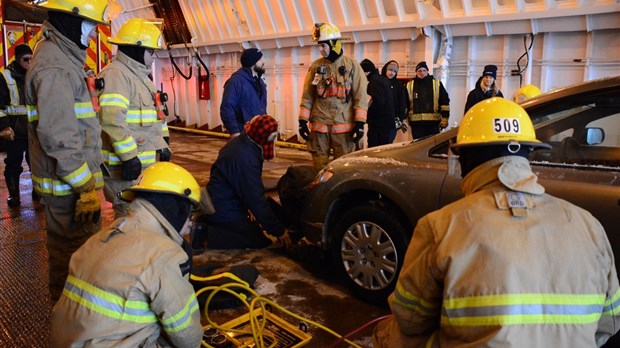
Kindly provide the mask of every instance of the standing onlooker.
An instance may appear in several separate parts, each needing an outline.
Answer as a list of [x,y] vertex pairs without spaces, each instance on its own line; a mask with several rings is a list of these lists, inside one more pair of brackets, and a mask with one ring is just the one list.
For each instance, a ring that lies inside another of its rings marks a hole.
[[225,127],[231,135],[233,137],[239,136],[246,122],[250,121],[255,115],[262,115],[266,113],[267,97],[266,85],[261,76],[265,73],[263,54],[261,51],[255,48],[244,49],[240,59],[242,67],[237,71],[231,75],[224,85],[224,89],[220,111],[220,116]]
[[[22,164],[25,155],[26,161],[30,167],[28,148],[28,120],[24,92],[25,76],[32,58],[32,50],[27,44],[21,44],[15,47],[15,59],[3,70],[0,82],[0,136],[6,140],[6,154],[4,175],[9,195],[7,202],[9,207],[20,207],[20,196],[19,183],[20,175],[23,171]],[[33,190],[33,198],[37,197]]]
[[305,78],[299,114],[299,135],[306,140],[308,148],[313,157],[314,165],[318,168],[324,168],[329,161],[330,152],[336,158],[354,151],[355,145],[363,138],[368,105],[365,76],[358,62],[344,54],[340,30],[334,25],[330,23],[315,23],[312,38],[318,43],[319,51],[322,57],[312,63]]
[[450,111],[449,96],[442,83],[429,74],[429,69],[425,61],[422,61],[416,65],[416,77],[407,83],[406,88],[408,95],[408,119],[412,132],[413,140],[427,136],[436,134],[448,126],[448,122]]
[[99,77],[104,79],[105,85],[99,97],[101,109],[100,116],[102,131],[104,162],[109,169],[109,176],[104,176],[105,185],[104,190],[106,200],[112,203],[116,218],[126,215],[128,204],[119,197],[118,193],[131,186],[140,173],[149,166],[156,162],[156,150],[167,147],[158,118],[154,98],[157,91],[150,77],[154,51],[161,49],[161,30],[152,22],[137,17],[127,21],[119,30],[115,38],[110,38],[107,42],[119,46],[115,58],[100,72]]
[[87,75],[84,69],[88,45],[95,32],[98,23],[109,25],[107,15],[112,12],[108,7],[108,0],[94,0],[87,2],[80,0],[49,0],[39,5],[49,10],[48,18],[41,27],[41,40],[37,45],[26,76],[25,89],[29,123],[29,151],[33,185],[44,207],[47,226],[47,246],[49,257],[49,283],[52,302],[56,301],[60,296],[66,280],[70,257],[88,238],[100,229],[100,200],[97,190],[103,187],[101,171],[102,158],[101,149],[101,127],[92,103],[86,80]]
[[395,128],[402,129],[405,133],[407,129],[406,125],[407,105],[408,98],[406,90],[402,81],[397,78],[398,76],[399,64],[395,60],[391,60],[384,65],[381,72],[382,75],[388,78],[391,88],[391,92],[394,100],[395,116]]
[[373,347],[601,347],[620,327],[620,293],[613,252],[603,227],[590,213],[568,202],[545,193],[528,161],[528,156],[535,148],[551,148],[537,140],[532,122],[524,109],[513,102],[500,98],[491,98],[471,108],[459,127],[454,152],[460,154],[463,198],[423,217],[418,222],[408,248],[395,290],[388,300],[394,317],[379,324],[375,330]]
[[368,132],[368,147],[378,146],[392,143],[396,137],[394,100],[389,80],[385,77],[379,74],[378,70],[372,61],[368,59],[364,59],[360,64],[368,80],[367,92],[370,98],[367,116]]
[[496,83],[497,70],[497,66],[493,65],[485,65],[482,76],[478,78],[474,89],[469,92],[464,111],[465,114],[474,105],[483,100],[495,97],[503,97],[503,95]]
[[189,233],[192,208],[197,208],[201,201],[201,189],[193,176],[183,168],[170,162],[160,162],[147,168],[133,186],[121,192],[123,199],[131,202],[131,208],[128,215],[116,220],[80,247],[71,258],[68,278],[62,296],[52,311],[51,330],[51,347],[179,347],[198,348],[202,334],[199,308],[193,286],[188,282],[192,261],[183,237]]
[[[274,147],[278,132],[278,122],[268,114],[255,117],[245,125],[241,135],[227,142],[220,151],[216,160],[212,165],[207,190],[216,212],[207,216],[207,235],[195,236],[194,248],[199,251],[206,236],[208,249],[241,249],[246,248],[259,249],[271,245],[272,241],[264,235],[263,230],[280,240],[288,248],[291,244],[289,233],[276,216],[265,195],[265,190],[262,180],[263,162],[274,158]],[[250,213],[255,219],[249,219]]]

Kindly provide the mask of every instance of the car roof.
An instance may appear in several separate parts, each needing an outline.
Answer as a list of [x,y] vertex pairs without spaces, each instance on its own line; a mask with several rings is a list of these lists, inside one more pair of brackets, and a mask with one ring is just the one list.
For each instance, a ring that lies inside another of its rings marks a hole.
[[590,95],[594,96],[600,94],[606,94],[610,91],[620,91],[620,76],[615,76],[592,80],[555,89],[532,98],[531,98],[520,104],[524,109],[529,110],[535,109],[540,106],[559,100],[570,100],[570,96],[578,95],[582,98]]

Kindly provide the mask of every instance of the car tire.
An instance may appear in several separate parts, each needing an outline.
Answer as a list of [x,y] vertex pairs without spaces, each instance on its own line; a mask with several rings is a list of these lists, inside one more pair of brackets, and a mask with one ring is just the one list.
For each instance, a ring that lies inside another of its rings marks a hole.
[[382,305],[386,304],[387,298],[393,291],[403,262],[407,246],[405,239],[406,234],[405,227],[409,223],[401,223],[397,215],[384,207],[372,206],[358,206],[347,210],[336,223],[332,232],[331,255],[339,276],[355,296],[367,302]]

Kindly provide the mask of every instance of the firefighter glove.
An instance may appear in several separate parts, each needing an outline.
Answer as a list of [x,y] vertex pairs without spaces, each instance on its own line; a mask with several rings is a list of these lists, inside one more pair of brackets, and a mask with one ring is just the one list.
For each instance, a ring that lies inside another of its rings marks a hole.
[[171,158],[171,152],[168,148],[165,148],[157,150],[157,152],[159,155],[159,161],[165,162],[169,162]]
[[355,122],[355,124],[353,128],[351,133],[353,140],[355,143],[359,143],[359,142],[364,135],[364,124],[365,123],[357,121],[359,122]]
[[93,190],[81,192],[79,198],[76,203],[75,220],[79,222],[84,225],[89,224],[97,223],[99,221],[101,210],[101,205],[100,201],[99,196],[94,188]]
[[305,140],[309,140],[310,138],[310,131],[307,125],[308,121],[304,120],[299,120],[299,133],[301,137]]
[[15,137],[15,134],[12,128],[11,127],[7,127],[0,131],[0,137],[5,139],[6,140],[10,141],[14,141]]
[[440,128],[440,129],[444,129],[447,128],[448,124],[448,118],[441,118],[440,125],[439,124]]
[[123,161],[122,166],[122,179],[130,181],[137,179],[141,172],[142,167],[140,161],[137,156],[127,161]]

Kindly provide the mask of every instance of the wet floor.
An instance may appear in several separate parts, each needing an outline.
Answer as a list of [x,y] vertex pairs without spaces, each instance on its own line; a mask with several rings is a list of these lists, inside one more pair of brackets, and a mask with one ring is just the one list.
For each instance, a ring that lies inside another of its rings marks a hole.
[[[4,180],[0,179],[0,299],[3,309],[0,313],[0,347],[48,347],[50,311],[47,288],[47,253],[45,249],[45,224],[41,206],[31,199],[30,173],[24,162],[25,171],[21,177],[21,191],[22,203],[20,208],[8,208],[6,203],[7,193]],[[388,313],[388,308],[369,305],[355,299],[341,286],[328,261],[316,247],[301,246],[291,253],[280,249],[219,251],[210,249],[193,257],[196,266],[212,261],[228,266],[249,264],[257,268],[260,274],[255,284],[255,289],[257,293],[305,319],[305,323],[317,322],[340,334],[349,333],[373,319]],[[226,140],[222,138],[205,136],[173,130],[171,135],[172,161],[188,169],[197,179],[200,185],[205,185],[208,181],[210,167]],[[278,147],[276,151],[277,158],[264,164],[263,182],[273,196],[276,183],[290,165],[311,164],[311,158],[307,152],[296,148]],[[330,347],[338,340],[315,325],[308,325],[308,333],[313,337],[306,347]],[[244,314],[245,310],[240,308],[229,310],[214,310],[209,312],[210,318],[220,324]],[[371,326],[352,337],[353,342],[363,347],[370,347]],[[297,327],[301,320],[274,309],[276,313]],[[112,221],[111,206],[106,203],[103,208],[104,223]],[[0,171],[4,172],[4,163],[0,162]],[[342,343],[337,347],[345,347],[349,345]],[[2,152],[0,159],[5,159]]]

